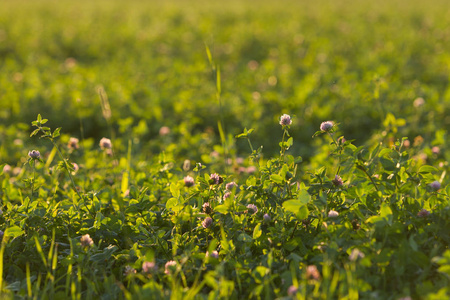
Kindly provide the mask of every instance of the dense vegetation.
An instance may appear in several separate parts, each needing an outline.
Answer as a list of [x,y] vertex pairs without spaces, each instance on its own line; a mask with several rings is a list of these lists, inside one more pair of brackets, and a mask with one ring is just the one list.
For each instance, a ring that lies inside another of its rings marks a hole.
[[320,0],[304,3],[297,1],[227,1],[226,5],[204,1],[76,1],[19,1],[0,3],[0,184],[0,237],[0,297],[22,299],[117,299],[181,298],[192,299],[242,298],[353,299],[447,299],[450,294],[450,207],[449,162],[450,94],[450,4],[445,0],[360,2]]

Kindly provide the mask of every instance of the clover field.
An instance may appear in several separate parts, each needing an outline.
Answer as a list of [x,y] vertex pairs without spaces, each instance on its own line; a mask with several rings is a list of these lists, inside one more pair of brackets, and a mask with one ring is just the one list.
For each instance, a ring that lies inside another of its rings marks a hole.
[[2,299],[434,299],[450,299],[450,142],[450,3],[444,0],[359,2],[344,0],[290,1],[205,1],[170,1],[105,0],[93,1],[19,0],[0,2],[0,293]]

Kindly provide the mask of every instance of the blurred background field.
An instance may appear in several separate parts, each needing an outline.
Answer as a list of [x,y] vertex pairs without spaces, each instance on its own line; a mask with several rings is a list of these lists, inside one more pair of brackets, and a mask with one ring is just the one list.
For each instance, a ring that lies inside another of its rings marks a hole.
[[[244,128],[256,128],[251,138],[255,146],[264,145],[263,153],[268,156],[277,152],[278,144],[272,141],[281,134],[277,119],[284,113],[294,116],[291,132],[295,142],[291,152],[308,160],[315,156],[323,141],[310,139],[322,121],[331,120],[340,123],[340,131],[348,139],[355,139],[356,146],[383,139],[388,142],[407,136],[412,142],[419,135],[418,150],[431,154],[431,146],[444,146],[450,125],[450,2],[443,0],[419,1],[285,1],[132,1],[0,1],[0,161],[16,165],[31,147],[46,147],[39,140],[29,139],[30,123],[38,113],[50,120],[51,128],[62,127],[63,142],[69,135],[94,141],[111,134],[102,112],[99,90],[104,90],[110,102],[115,149],[125,152],[130,138],[133,143],[133,151],[145,158],[164,149],[177,157],[207,162],[214,148],[220,153],[220,141],[217,123],[222,115],[225,132],[230,138],[242,132]],[[221,70],[221,109],[216,96],[216,76],[204,46],[210,47],[213,63]],[[228,145],[233,155],[249,154],[246,141]],[[171,132],[161,136],[160,129],[166,125]]]

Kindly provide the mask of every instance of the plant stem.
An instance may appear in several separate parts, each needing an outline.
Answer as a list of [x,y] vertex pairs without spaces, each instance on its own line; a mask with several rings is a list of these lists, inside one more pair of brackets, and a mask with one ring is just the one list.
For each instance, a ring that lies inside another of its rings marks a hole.
[[284,146],[285,138],[287,131],[288,130],[284,129],[283,134],[281,145],[280,158],[280,164],[282,160],[283,160],[286,149],[285,144]]
[[34,160],[33,163],[33,178],[31,184],[31,195],[30,200],[27,204],[25,211],[29,211],[28,210],[29,203],[34,201],[34,183],[36,179],[36,170],[35,172],[36,166],[36,160]]
[[336,172],[336,175],[340,175],[339,174],[341,167],[341,163],[340,159],[341,161],[340,155],[342,151],[342,147],[339,147],[337,142],[332,133],[328,133],[332,139],[336,147],[336,150],[339,150],[339,155],[338,157],[339,161],[338,168]]
[[365,173],[370,180],[372,184],[373,184],[377,191],[378,193],[379,191],[379,190],[376,184],[373,179],[367,171],[365,167],[364,167],[359,168]]

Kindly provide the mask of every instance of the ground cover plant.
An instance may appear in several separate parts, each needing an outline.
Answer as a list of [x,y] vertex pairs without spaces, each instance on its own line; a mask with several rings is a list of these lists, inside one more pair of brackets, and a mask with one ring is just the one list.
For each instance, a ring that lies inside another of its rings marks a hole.
[[320,0],[310,4],[284,0],[281,6],[263,0],[257,7],[250,1],[231,1],[227,7],[204,1],[158,3],[135,1],[59,2],[43,0],[1,3],[0,16],[0,184],[0,297],[7,299],[355,299],[449,299],[450,260],[449,207],[450,199],[448,133],[450,122],[448,3],[444,1],[382,1],[375,4]]

